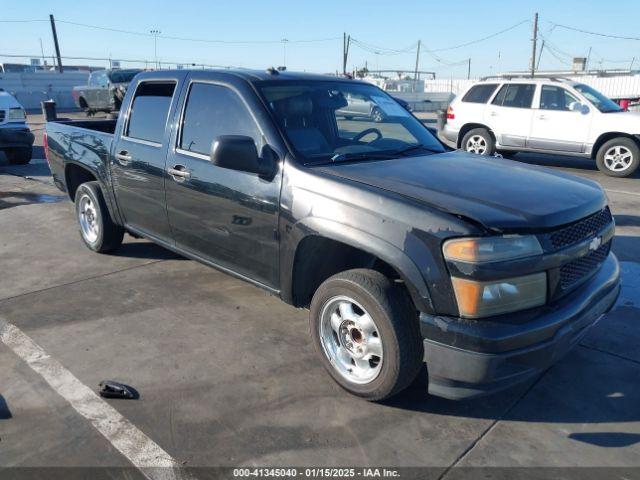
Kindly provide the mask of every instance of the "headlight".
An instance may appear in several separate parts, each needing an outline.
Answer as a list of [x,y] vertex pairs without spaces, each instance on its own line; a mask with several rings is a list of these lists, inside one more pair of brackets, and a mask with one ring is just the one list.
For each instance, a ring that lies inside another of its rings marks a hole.
[[458,306],[459,312],[462,317],[475,318],[501,314],[531,308],[545,304],[546,300],[547,282],[546,273],[542,272],[535,274],[492,281],[482,282],[452,277],[452,282]]
[[514,235],[510,236],[483,237],[473,238],[458,238],[445,241],[443,245],[443,253],[446,259],[449,260],[471,263],[482,263],[493,262],[516,259],[541,254],[543,253],[541,246],[535,236],[523,236]]
[[11,121],[18,121],[16,120],[22,121],[26,119],[26,115],[24,109],[20,108],[11,108],[9,111],[8,120]]

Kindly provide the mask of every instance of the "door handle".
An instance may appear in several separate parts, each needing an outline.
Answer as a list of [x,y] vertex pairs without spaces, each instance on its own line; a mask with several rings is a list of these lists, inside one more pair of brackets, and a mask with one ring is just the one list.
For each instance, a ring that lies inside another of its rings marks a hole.
[[544,115],[542,114],[538,116],[538,119],[542,120],[546,120],[548,118]]
[[124,166],[128,165],[131,162],[132,158],[126,150],[123,150],[115,154],[115,157],[118,162],[119,163]]
[[175,166],[167,169],[168,174],[176,181],[183,181],[190,178],[191,174],[183,165],[173,165]]
[[490,116],[494,117],[498,115],[497,112],[493,111],[491,113],[490,111]]

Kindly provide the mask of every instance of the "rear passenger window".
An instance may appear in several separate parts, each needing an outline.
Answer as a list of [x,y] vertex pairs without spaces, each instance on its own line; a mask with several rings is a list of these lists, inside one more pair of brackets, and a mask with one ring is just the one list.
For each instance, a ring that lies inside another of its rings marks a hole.
[[531,108],[532,101],[535,90],[535,84],[505,84],[500,90],[493,101],[492,104],[500,106],[519,108]]
[[217,137],[223,135],[240,135],[252,137],[259,148],[261,140],[261,135],[256,123],[241,98],[231,89],[223,86],[201,83],[194,83],[190,89],[183,117],[182,130],[179,147],[183,150],[206,155],[210,154],[212,142]]
[[175,82],[142,82],[137,88],[130,111],[128,125],[126,131],[126,136],[132,138],[162,144],[163,140],[165,127],[175,87]]
[[462,98],[462,102],[473,103],[486,103],[492,95],[497,88],[497,84],[482,84],[473,86]]

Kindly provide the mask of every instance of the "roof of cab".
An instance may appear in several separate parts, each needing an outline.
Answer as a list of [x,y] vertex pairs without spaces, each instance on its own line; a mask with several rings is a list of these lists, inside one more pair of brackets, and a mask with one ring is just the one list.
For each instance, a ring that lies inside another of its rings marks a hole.
[[[213,76],[230,76],[243,79],[248,82],[269,81],[295,81],[304,80],[327,81],[353,81],[347,77],[300,72],[281,71],[271,68],[263,70],[243,69],[212,69],[208,70],[194,69],[188,69],[178,70],[181,72],[196,72],[201,75],[209,73]],[[157,70],[155,71],[143,72],[141,75],[147,78],[159,77],[164,75],[168,72],[175,72],[175,70]]]

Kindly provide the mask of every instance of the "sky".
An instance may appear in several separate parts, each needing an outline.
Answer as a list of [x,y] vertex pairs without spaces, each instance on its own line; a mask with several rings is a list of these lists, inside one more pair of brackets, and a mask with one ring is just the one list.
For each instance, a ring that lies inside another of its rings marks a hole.
[[[623,40],[579,33],[557,25],[606,34],[639,38],[640,0],[586,1],[582,0],[494,1],[452,1],[306,0],[164,1],[97,2],[20,0],[5,3],[0,18],[0,62],[28,63],[30,56],[41,56],[41,44],[46,56],[53,55],[54,49],[48,14],[55,15],[62,56],[144,60],[154,63],[155,55],[163,62],[263,68],[285,64],[289,70],[330,73],[342,69],[343,31],[353,38],[349,51],[348,70],[366,65],[371,69],[401,69],[412,71],[415,66],[417,41],[421,41],[420,70],[433,71],[440,77],[466,77],[470,58],[472,77],[505,71],[527,69],[531,53],[532,22],[535,11],[539,12],[539,31],[546,44],[540,62],[540,69],[562,69],[570,65],[572,56],[587,56],[591,47],[590,65],[595,68],[629,68],[632,62],[640,69],[640,40]],[[63,60],[63,64],[107,65],[107,61]],[[78,24],[139,33],[139,35],[82,26]],[[512,29],[483,41],[473,42],[519,24]],[[27,56],[12,60],[3,56],[8,54]],[[199,39],[208,41],[190,41],[183,38]],[[159,30],[156,39],[150,32]],[[122,62],[123,67],[135,64]],[[453,48],[469,42],[474,44]]]

